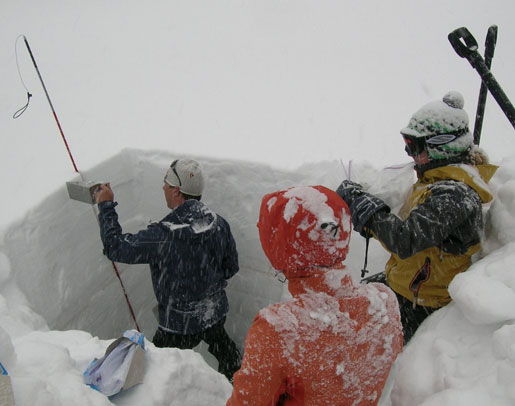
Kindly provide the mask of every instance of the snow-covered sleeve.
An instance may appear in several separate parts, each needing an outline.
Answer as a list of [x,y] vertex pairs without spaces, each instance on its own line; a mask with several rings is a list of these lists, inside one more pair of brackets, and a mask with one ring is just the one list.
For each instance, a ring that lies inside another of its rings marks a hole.
[[[414,208],[404,221],[396,215],[384,212],[379,212],[374,215],[367,225],[377,239],[391,252],[402,258],[407,258],[425,249],[438,246],[448,238],[450,234],[466,221],[471,221],[471,225],[468,229],[469,234],[478,234],[479,230],[474,230],[472,219],[474,213],[481,212],[481,201],[477,193],[468,186],[460,182],[440,182],[430,187],[430,193],[424,202]],[[479,243],[479,235],[473,243]]]
[[281,365],[281,352],[279,338],[278,334],[269,323],[258,315],[255,319],[247,335],[242,363],[240,370],[234,376],[234,383],[232,395],[227,402],[227,406],[274,406],[277,404],[285,378],[283,375],[283,369]]
[[117,203],[110,201],[99,203],[99,217],[100,233],[104,248],[104,253],[109,259],[113,261],[131,264],[148,263],[155,259],[158,252],[158,245],[156,240],[158,239],[158,230],[156,226],[150,226],[146,229],[134,234],[123,234],[115,208]]

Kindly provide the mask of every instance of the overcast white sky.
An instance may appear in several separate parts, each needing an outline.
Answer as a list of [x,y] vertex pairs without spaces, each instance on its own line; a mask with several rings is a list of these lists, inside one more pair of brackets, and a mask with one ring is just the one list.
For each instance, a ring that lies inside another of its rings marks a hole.
[[[211,157],[264,162],[284,168],[294,168],[309,161],[362,159],[381,166],[407,161],[398,132],[420,106],[454,88],[464,94],[469,115],[474,117],[480,76],[451,48],[446,35],[459,26],[467,26],[476,37],[483,53],[485,33],[491,24],[499,25],[499,38],[492,70],[508,95],[515,99],[515,85],[512,74],[515,63],[513,50],[515,3],[511,0],[341,1],[273,0],[175,1],[65,1],[5,0],[0,7],[0,74],[3,92],[0,105],[2,184],[7,192],[0,203],[1,224],[23,212],[75,175],[23,41],[18,42],[18,58],[23,79],[33,96],[29,110],[15,121],[11,115],[25,103],[26,94],[18,74],[14,49],[19,34],[27,36],[79,168],[85,171],[125,148],[146,148]],[[502,159],[506,145],[513,144],[513,129],[491,97],[485,118],[483,144],[493,159]]]

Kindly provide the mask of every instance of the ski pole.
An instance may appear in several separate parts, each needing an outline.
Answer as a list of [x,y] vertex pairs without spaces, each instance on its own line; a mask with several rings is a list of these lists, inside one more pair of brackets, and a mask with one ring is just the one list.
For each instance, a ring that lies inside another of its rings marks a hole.
[[50,107],[62,138],[73,166],[75,172],[79,173],[79,172],[72,154],[67,141],[65,137],[60,123],[49,95],[36,62],[29,44],[26,37],[22,36],[24,41],[38,76],[41,83]]
[[[482,128],[483,121],[488,89],[483,81],[481,83],[476,114],[475,124],[474,129],[474,144],[479,145]],[[487,67],[489,70],[491,67],[492,59],[494,54],[497,38],[497,25],[491,25],[488,30],[485,42],[485,53],[484,60]]]
[[[81,173],[78,169],[63,131],[55,110],[44,82],[29,44],[27,39],[24,35],[22,36],[29,54],[42,86],[60,133],[75,171],[84,180]],[[141,332],[141,331],[137,322],[136,317],[120,274],[114,261],[111,262],[114,272],[120,283],[124,295],[132,318],[138,331]],[[32,95],[27,91],[29,100]],[[14,118],[20,117],[15,112]],[[20,109],[23,113],[24,109]]]
[[514,128],[515,128],[515,109],[497,81],[486,65],[481,55],[477,52],[478,46],[477,42],[465,26],[455,30],[448,35],[449,41],[459,56],[467,59],[473,68],[478,72],[487,88],[493,96],[499,105]]

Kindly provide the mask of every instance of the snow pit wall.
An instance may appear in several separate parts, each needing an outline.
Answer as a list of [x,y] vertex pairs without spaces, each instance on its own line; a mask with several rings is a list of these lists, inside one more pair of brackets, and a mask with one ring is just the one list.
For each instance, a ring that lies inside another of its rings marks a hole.
[[[26,297],[31,307],[45,319],[51,329],[60,330],[78,329],[106,339],[118,336],[125,330],[134,327],[124,295],[111,263],[102,253],[102,245],[93,206],[69,199],[65,184],[28,213],[19,221],[9,226],[5,232],[3,249],[11,264],[13,278]],[[261,249],[256,224],[262,195],[276,190],[303,183],[301,173],[284,173],[264,166],[246,162],[226,161],[197,158],[202,164],[207,179],[203,199],[208,206],[228,220],[235,238],[239,254],[240,272],[231,280],[227,289],[230,305],[226,328],[241,348],[253,318],[260,309],[281,299],[285,286],[274,279],[274,272]],[[169,153],[132,150],[124,150],[113,158],[83,173],[84,180],[110,181],[118,204],[117,211],[124,232],[135,232],[146,227],[152,221],[158,221],[168,213],[162,189],[163,176],[172,160],[180,157]],[[152,310],[156,303],[150,279],[148,265],[117,265],[140,327],[147,338],[151,339],[157,324]]]

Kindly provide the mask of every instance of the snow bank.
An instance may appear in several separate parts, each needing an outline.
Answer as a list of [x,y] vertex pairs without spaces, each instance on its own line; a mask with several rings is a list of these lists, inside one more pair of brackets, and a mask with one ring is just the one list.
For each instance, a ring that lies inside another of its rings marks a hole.
[[[103,256],[94,214],[90,205],[69,200],[64,184],[17,222],[7,226],[0,239],[0,360],[11,374],[17,405],[65,405],[72,404],[109,405],[223,405],[231,390],[230,384],[212,368],[217,364],[202,346],[192,351],[157,349],[147,341],[145,382],[109,400],[83,384],[81,374],[92,359],[101,356],[111,341],[133,326],[120,288],[109,262]],[[513,275],[515,229],[501,227],[515,223],[511,197],[515,188],[515,158],[505,160],[491,183],[496,199],[488,210],[485,250],[469,271],[456,278],[450,288],[454,301],[428,318],[397,360],[380,405],[455,405],[514,404],[515,394],[512,385],[515,375],[515,305],[515,279]],[[241,348],[248,328],[258,310],[283,298],[286,286],[278,282],[260,247],[256,224],[261,197],[265,194],[288,186],[322,184],[333,189],[348,173],[348,165],[333,161],[306,165],[291,173],[254,163],[196,158],[202,162],[208,179],[204,199],[211,208],[227,218],[235,236],[240,256],[241,270],[228,286],[228,294],[231,308],[227,322],[228,331]],[[164,171],[175,156],[162,152],[127,150],[84,173],[85,178],[112,182],[124,231],[135,231],[164,216],[167,211],[161,189]],[[370,190],[386,199],[395,211],[414,179],[409,165],[379,171],[367,163],[352,162],[350,179],[362,182]],[[147,267],[119,265],[120,270],[141,327],[150,341],[156,325],[152,310],[155,303]],[[358,279],[364,256],[364,240],[354,233],[346,264]],[[368,265],[372,273],[382,270],[388,255],[372,240]]]
[[17,405],[120,405],[172,405],[176,406],[189,405],[224,405],[233,388],[225,377],[208,366],[199,354],[190,350],[164,349],[157,348],[147,341],[145,354],[146,368],[143,383],[108,399],[102,394],[83,384],[82,373],[94,357],[101,358],[111,340],[100,340],[86,332],[70,330],[66,331],[32,332],[15,341],[18,357],[15,368],[11,369],[13,388]]

